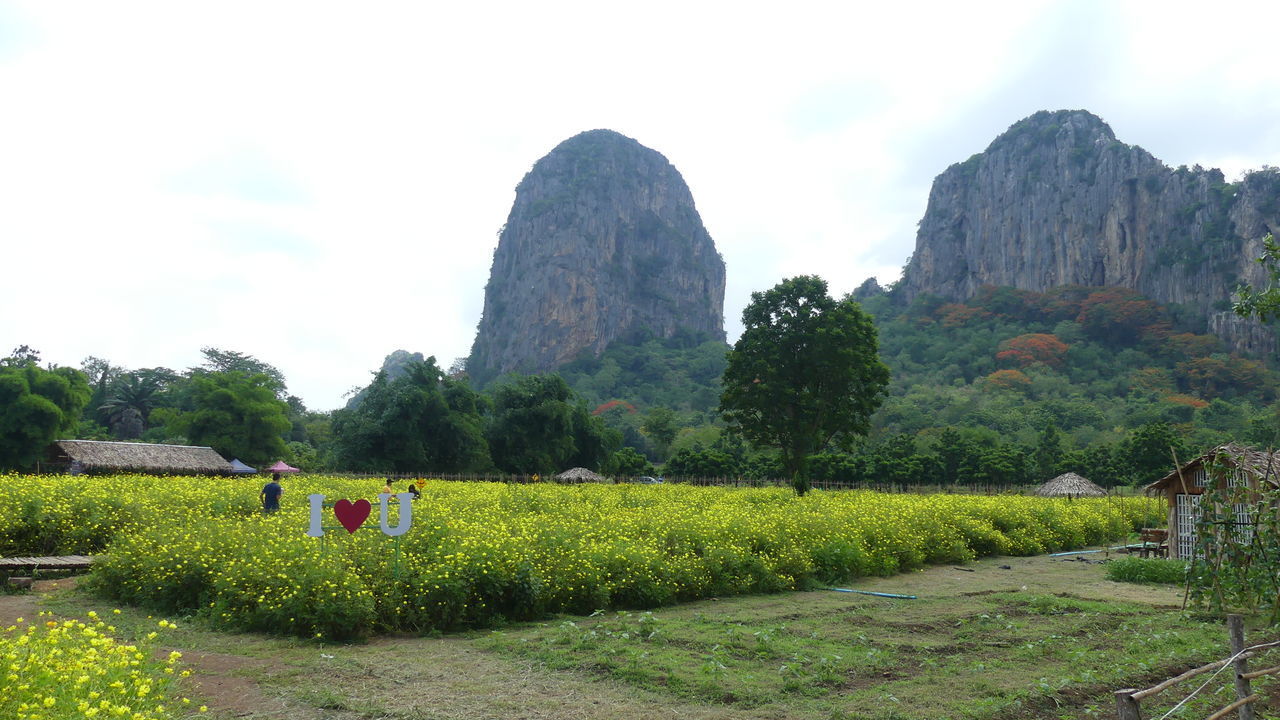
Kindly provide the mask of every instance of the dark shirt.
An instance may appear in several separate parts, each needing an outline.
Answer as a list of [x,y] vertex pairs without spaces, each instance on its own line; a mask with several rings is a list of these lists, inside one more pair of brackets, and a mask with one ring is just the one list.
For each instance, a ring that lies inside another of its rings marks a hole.
[[282,492],[282,488],[279,483],[272,481],[263,488],[263,509],[269,511],[279,510],[279,502]]

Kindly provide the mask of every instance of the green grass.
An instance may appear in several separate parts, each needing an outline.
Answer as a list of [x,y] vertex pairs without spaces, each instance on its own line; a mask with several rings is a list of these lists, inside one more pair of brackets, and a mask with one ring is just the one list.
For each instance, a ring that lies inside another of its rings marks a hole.
[[1108,579],[1119,582],[1183,585],[1186,581],[1187,564],[1180,560],[1157,558],[1139,558],[1130,556],[1113,560],[1106,565],[1106,575]]

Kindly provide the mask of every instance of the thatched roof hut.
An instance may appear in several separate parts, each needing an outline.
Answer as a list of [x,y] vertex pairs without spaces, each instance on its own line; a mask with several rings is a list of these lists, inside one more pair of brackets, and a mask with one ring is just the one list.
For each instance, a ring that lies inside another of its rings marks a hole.
[[1265,481],[1274,487],[1280,487],[1280,451],[1270,453],[1248,446],[1229,443],[1214,448],[1146,486],[1145,493],[1149,495],[1161,495],[1169,488],[1197,494],[1201,493],[1205,484],[1205,464],[1213,461],[1217,461],[1245,475]]
[[49,452],[49,467],[65,470],[76,469],[86,472],[130,472],[176,474],[231,474],[231,464],[210,447],[186,446],[140,443],[75,440],[55,441]]
[[1255,511],[1254,504],[1275,493],[1280,486],[1280,451],[1271,453],[1229,442],[1191,460],[1145,488],[1146,495],[1165,496],[1167,500],[1170,558],[1190,558],[1196,553],[1197,527],[1201,519],[1200,500],[1207,489],[1248,488],[1252,501],[1233,507],[1233,522],[1241,526],[1248,526]]
[[605,478],[585,468],[578,467],[562,472],[554,477],[557,481],[566,483],[605,482]]
[[1106,490],[1076,473],[1067,472],[1044,483],[1033,491],[1033,495],[1048,497],[1099,497],[1107,495]]

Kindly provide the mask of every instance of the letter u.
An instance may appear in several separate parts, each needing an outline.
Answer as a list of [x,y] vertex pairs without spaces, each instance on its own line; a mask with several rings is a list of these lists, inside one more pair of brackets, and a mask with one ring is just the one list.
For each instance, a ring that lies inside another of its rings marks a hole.
[[399,517],[397,527],[391,528],[389,524],[388,509],[387,502],[391,495],[384,493],[379,494],[380,508],[380,529],[386,535],[392,537],[402,535],[408,531],[412,522],[412,493],[405,492],[394,495],[399,499]]

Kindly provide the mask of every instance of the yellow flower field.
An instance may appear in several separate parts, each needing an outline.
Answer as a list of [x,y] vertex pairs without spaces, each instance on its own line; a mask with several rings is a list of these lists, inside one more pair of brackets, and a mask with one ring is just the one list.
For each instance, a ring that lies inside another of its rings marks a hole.
[[[124,718],[130,720],[165,720],[199,714],[187,698],[176,697],[170,686],[175,678],[188,673],[177,666],[182,654],[174,650],[163,660],[153,659],[150,646],[123,643],[111,638],[116,629],[90,612],[89,622],[53,619],[44,615],[29,619],[19,618],[16,624],[0,629],[0,717],[22,720],[53,720],[65,718]],[[158,623],[161,630],[172,625],[163,620]]]
[[710,596],[816,587],[860,576],[889,574],[933,563],[956,563],[991,554],[1030,555],[1114,540],[1158,517],[1159,509],[1149,498],[1108,498],[1070,501],[1016,496],[889,495],[863,491],[813,492],[801,498],[785,488],[752,489],[617,485],[517,485],[428,481],[415,505],[412,529],[397,541],[378,532],[378,507],[359,531],[328,530],[325,538],[307,538],[309,492],[324,493],[328,499],[375,499],[384,482],[317,476],[287,477],[281,512],[263,516],[256,508],[262,478],[38,477],[10,475],[0,479],[0,506],[22,509],[0,520],[0,552],[97,552],[107,547],[88,584],[107,597],[171,613],[202,615],[232,628],[341,639],[389,631],[440,630],[612,607],[647,607]]

